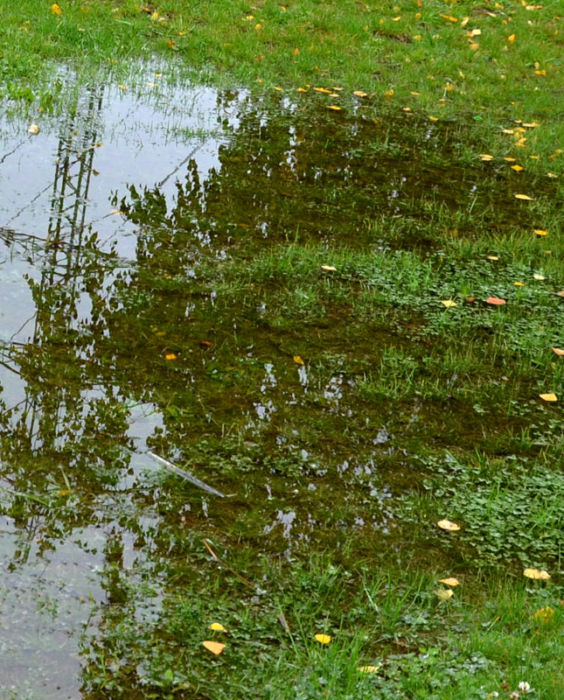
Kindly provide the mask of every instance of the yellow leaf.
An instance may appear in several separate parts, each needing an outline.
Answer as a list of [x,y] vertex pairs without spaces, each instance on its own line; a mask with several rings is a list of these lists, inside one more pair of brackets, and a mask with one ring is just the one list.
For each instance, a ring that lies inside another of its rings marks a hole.
[[544,623],[548,623],[552,621],[554,617],[555,611],[552,607],[548,606],[540,609],[531,616],[535,619]]
[[[515,134],[514,129],[506,128],[508,129],[502,129],[502,133],[509,134]],[[506,160],[510,160],[514,161],[515,160],[514,158],[510,159],[506,158]]]
[[542,237],[547,235],[549,231],[540,229],[534,229],[534,233],[538,236]]
[[515,283],[514,281],[514,286],[520,287],[524,287],[525,285],[526,284],[520,281],[516,281]]
[[525,169],[521,166],[517,164],[510,166],[515,172],[520,172],[524,170]]
[[475,42],[471,42],[469,45],[470,49],[474,51],[477,51],[479,48],[479,43]]
[[225,648],[226,644],[213,641],[203,641],[202,643],[205,648],[212,653],[217,656],[221,654]]
[[128,89],[126,85],[122,84],[120,84],[119,83],[118,88],[122,90],[126,90]]
[[52,13],[56,15],[60,15],[62,14],[62,10],[60,6],[56,3],[53,3],[50,8]]
[[314,91],[326,94],[329,94],[333,91],[328,89],[320,87],[313,87],[313,89]]
[[279,91],[283,91],[283,88],[279,87],[280,86],[276,86],[275,85],[274,90]]
[[293,360],[296,364],[303,365],[305,364],[302,358],[298,355],[294,355],[293,358]]
[[460,530],[460,526],[453,522],[446,519],[443,519],[437,522],[437,526],[442,529],[448,531],[452,531],[452,532]]
[[555,347],[551,347],[552,351],[558,356],[560,357],[564,357],[564,349],[562,349]]
[[494,158],[495,157],[489,154],[480,154],[480,159],[483,161],[492,161]]
[[491,261],[498,261],[501,259],[497,256],[490,255],[486,257],[488,258],[487,259]]
[[459,585],[459,580],[454,577],[450,577],[448,578],[440,579],[438,582],[451,587],[455,587]]
[[35,135],[39,134],[40,130],[40,127],[36,124],[31,124],[28,129],[28,133],[31,135]]
[[528,578],[536,580],[549,580],[551,577],[547,571],[543,570],[539,570],[535,568],[528,568],[523,571],[523,575]]
[[439,16],[446,20],[450,22],[457,23],[458,21],[458,19],[457,18],[452,16],[439,13]]
[[516,34],[513,34],[507,37],[507,41],[512,44],[513,43],[514,43],[516,36]]
[[165,354],[165,360],[169,361],[178,359],[177,358],[177,356],[175,353],[171,352]]
[[556,394],[551,392],[551,393],[538,394],[540,398],[547,402],[557,402],[558,400],[557,396]]
[[297,88],[298,92],[303,93],[307,93],[308,91],[307,89],[300,87]]
[[316,634],[314,638],[316,638],[314,639],[320,643],[320,644],[327,645],[331,642],[331,636],[324,634]]
[[533,198],[525,194],[514,194],[515,198],[526,201],[533,201]]
[[332,272],[336,272],[337,270],[337,268],[331,265],[321,265],[321,269],[325,271]]
[[366,673],[368,674],[377,672],[381,667],[381,664],[374,666],[372,665],[362,666],[358,668],[358,671],[362,673]]
[[65,496],[69,495],[73,492],[72,491],[71,489],[63,489],[58,491],[58,496],[62,497]]
[[457,305],[458,304],[451,299],[447,299],[449,300],[443,300],[441,301],[442,305],[448,308],[456,307]]
[[476,29],[473,29],[467,34],[472,37],[479,36],[480,36],[482,32],[481,31],[480,29],[474,28]]
[[300,50],[298,48],[294,48],[292,52],[292,55],[297,56],[300,54]]
[[353,92],[354,95],[358,97],[366,97],[367,95],[367,93],[363,91],[357,90]]
[[434,591],[436,596],[441,600],[444,601],[448,600],[453,597],[454,593],[451,589],[438,589]]
[[389,90],[384,92],[384,95],[387,97],[392,97],[394,94],[394,90],[392,89]]
[[534,275],[533,273],[533,278],[538,281],[543,281],[545,280],[545,276],[541,274],[535,273]]
[[515,162],[516,159],[512,157],[504,157],[504,160],[508,162]]
[[329,104],[328,109],[335,111],[340,111],[341,109],[341,107],[337,105],[330,105]]
[[227,632],[226,628],[221,624],[216,622],[210,624],[210,626],[209,626],[211,630],[216,631]]

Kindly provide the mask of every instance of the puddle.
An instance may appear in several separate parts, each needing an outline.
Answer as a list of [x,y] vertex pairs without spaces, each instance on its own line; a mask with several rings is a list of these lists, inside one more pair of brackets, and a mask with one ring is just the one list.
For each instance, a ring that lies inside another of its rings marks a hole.
[[[358,405],[354,388],[375,348],[371,336],[352,346],[338,309],[315,329],[275,328],[264,322],[265,305],[244,316],[202,279],[226,260],[245,266],[265,247],[287,241],[430,250],[437,244],[424,233],[425,202],[442,202],[446,208],[467,210],[476,199],[495,229],[511,218],[513,209],[493,207],[492,181],[498,190],[510,187],[499,173],[486,178],[481,168],[445,168],[437,162],[457,152],[450,129],[407,120],[393,128],[379,125],[363,111],[346,119],[316,112],[278,97],[255,101],[245,93],[220,93],[208,88],[164,90],[135,97],[113,85],[83,90],[73,112],[61,120],[42,117],[38,136],[27,135],[28,124],[14,118],[0,123],[0,336],[1,478],[2,625],[0,644],[5,662],[0,684],[7,697],[76,698],[84,689],[82,655],[91,651],[120,610],[141,620],[156,614],[187,527],[289,557],[313,545],[337,547],[351,531],[379,537],[395,530],[391,498],[394,484],[408,481],[414,470],[408,446],[427,419],[443,429],[450,419],[417,398],[407,403],[401,421],[389,407]],[[175,478],[147,454],[148,449],[188,470],[230,497],[220,500]],[[301,347],[325,352],[325,365],[295,359]],[[140,582],[151,582],[151,599],[130,592]],[[476,419],[466,438],[471,442],[485,427]],[[380,329],[383,343],[397,331]]]

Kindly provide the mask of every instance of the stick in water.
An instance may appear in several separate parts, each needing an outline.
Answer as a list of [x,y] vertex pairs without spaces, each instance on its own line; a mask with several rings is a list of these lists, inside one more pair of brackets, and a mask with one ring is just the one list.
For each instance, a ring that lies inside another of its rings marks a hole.
[[148,450],[147,454],[155,460],[168,468],[194,485],[211,494],[221,497],[225,497],[225,495],[202,481],[188,472],[178,467],[169,461]]

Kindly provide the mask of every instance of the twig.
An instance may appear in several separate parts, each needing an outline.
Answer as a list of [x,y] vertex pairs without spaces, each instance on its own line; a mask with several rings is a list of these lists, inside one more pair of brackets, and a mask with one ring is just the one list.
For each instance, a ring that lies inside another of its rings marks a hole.
[[254,589],[255,587],[253,583],[249,580],[244,577],[237,572],[226,564],[222,559],[218,557],[211,547],[206,539],[202,539],[203,543],[213,559],[221,565],[228,571],[234,575],[244,583],[248,586]]
[[150,451],[146,453],[156,461],[162,464],[178,475],[182,477],[194,485],[211,494],[221,497],[225,497],[225,495],[186,471],[178,467],[169,461],[161,457]]

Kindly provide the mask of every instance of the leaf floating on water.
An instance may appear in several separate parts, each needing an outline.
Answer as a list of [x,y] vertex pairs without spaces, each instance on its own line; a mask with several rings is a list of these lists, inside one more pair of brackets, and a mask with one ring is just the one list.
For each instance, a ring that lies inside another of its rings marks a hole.
[[539,397],[543,400],[547,402],[557,402],[558,400],[557,396],[555,393],[551,392],[547,393],[539,394]]
[[497,306],[501,306],[506,304],[506,300],[505,300],[501,298],[491,297],[486,298],[486,303],[490,305]]
[[448,600],[454,596],[454,592],[450,589],[438,589],[434,591],[435,595],[439,598],[439,600],[445,601]]
[[533,201],[533,198],[525,194],[523,194],[517,193],[519,194],[514,194],[514,197],[521,200],[528,201]]
[[535,568],[526,568],[523,572],[524,576],[530,579],[537,580],[549,580],[551,577],[549,573],[545,570],[539,570]]
[[451,299],[447,299],[449,300],[443,300],[442,299],[441,304],[447,308],[450,308],[458,306],[456,305],[458,304]]
[[551,347],[551,349],[556,355],[560,357],[564,357],[564,349],[556,348],[558,347]]
[[315,638],[315,640],[321,644],[326,645],[328,645],[331,641],[331,636],[330,636],[326,634],[316,634],[314,638]]
[[216,622],[210,624],[209,628],[214,631],[216,631],[227,632],[226,628],[221,624]]
[[28,133],[31,135],[35,135],[39,134],[40,130],[40,127],[36,124],[31,124],[28,128]]
[[298,364],[303,366],[305,364],[302,358],[298,355],[294,355],[293,358],[294,363]]
[[321,265],[321,269],[328,272],[336,272],[337,270],[337,268],[331,265]]
[[444,530],[453,532],[460,530],[460,526],[457,524],[447,519],[443,519],[437,522],[438,527]]
[[457,578],[453,577],[447,577],[449,578],[440,579],[438,582],[451,587],[455,587],[459,585],[461,585],[460,584]]
[[203,641],[202,643],[205,648],[212,653],[218,657],[224,650],[226,645],[223,643],[212,641]]
[[371,665],[362,666],[358,668],[359,673],[364,673],[368,674],[377,672],[382,666],[381,664],[375,666]]

